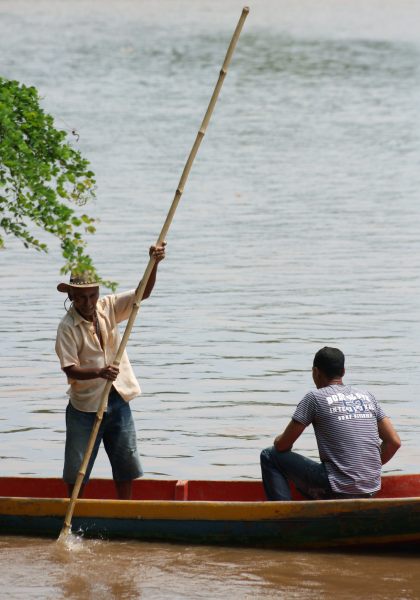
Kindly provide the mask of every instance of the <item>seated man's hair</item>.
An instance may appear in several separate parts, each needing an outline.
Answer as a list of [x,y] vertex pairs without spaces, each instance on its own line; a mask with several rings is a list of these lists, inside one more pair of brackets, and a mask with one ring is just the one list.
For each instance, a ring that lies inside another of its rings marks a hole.
[[328,377],[332,378],[337,376],[340,377],[344,374],[344,368],[345,358],[343,353],[339,349],[330,347],[324,347],[317,352],[314,357],[313,366],[316,367]]

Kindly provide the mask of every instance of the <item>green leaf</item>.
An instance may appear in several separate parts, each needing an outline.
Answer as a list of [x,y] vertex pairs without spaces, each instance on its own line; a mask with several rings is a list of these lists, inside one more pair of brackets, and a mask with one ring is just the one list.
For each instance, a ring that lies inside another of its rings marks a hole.
[[[64,273],[81,267],[85,270],[91,269],[96,273],[92,260],[86,251],[86,243],[83,236],[95,233],[94,219],[85,214],[77,215],[74,208],[85,204],[95,197],[95,176],[88,162],[72,145],[67,132],[55,128],[53,117],[43,111],[37,89],[0,76],[0,190],[0,226],[7,234],[16,236],[26,247],[45,252],[49,250],[46,244],[40,242],[32,232],[32,228],[39,228],[60,239],[64,264]],[[116,282],[102,282],[108,287],[115,290]],[[0,236],[0,249],[5,246]]]

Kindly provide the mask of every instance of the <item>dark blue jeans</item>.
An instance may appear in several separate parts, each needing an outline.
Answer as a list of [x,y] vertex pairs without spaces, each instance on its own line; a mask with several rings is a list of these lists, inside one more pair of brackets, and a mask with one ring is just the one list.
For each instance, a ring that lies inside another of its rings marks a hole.
[[277,451],[274,447],[263,449],[260,456],[263,483],[265,492],[268,500],[282,500],[284,501],[291,500],[291,493],[289,481],[293,482],[298,490],[305,496],[310,499],[327,499],[333,497],[327,474],[326,469],[323,463],[319,463],[294,452],[290,451],[282,452]]
[[[143,473],[137,449],[136,432],[129,404],[123,400],[114,387],[109,394],[107,409],[103,417],[84,479],[84,483],[87,483],[102,440],[111,463],[114,481],[129,481],[140,477]],[[66,412],[66,435],[65,460],[63,478],[66,483],[74,484],[84,457],[90,436],[96,417],[96,413],[84,412],[75,409],[69,402]]]

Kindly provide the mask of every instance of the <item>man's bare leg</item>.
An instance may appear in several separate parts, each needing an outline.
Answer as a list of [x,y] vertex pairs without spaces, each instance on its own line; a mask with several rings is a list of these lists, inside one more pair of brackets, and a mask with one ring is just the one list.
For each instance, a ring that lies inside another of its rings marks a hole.
[[118,481],[114,480],[114,482],[116,489],[118,499],[129,500],[132,498],[132,480],[126,481]]
[[[75,484],[67,484],[68,492],[68,497],[71,498]],[[85,485],[86,484],[82,484],[80,489],[78,497],[82,499],[84,491]]]

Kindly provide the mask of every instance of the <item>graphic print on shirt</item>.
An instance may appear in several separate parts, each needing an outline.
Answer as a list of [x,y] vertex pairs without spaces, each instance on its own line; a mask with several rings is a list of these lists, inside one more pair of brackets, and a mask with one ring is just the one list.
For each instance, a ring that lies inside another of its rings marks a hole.
[[339,393],[326,397],[327,404],[329,405],[329,412],[332,414],[336,414],[339,421],[355,419],[372,419],[375,415],[375,406],[370,397],[366,394],[356,392],[347,394]]

